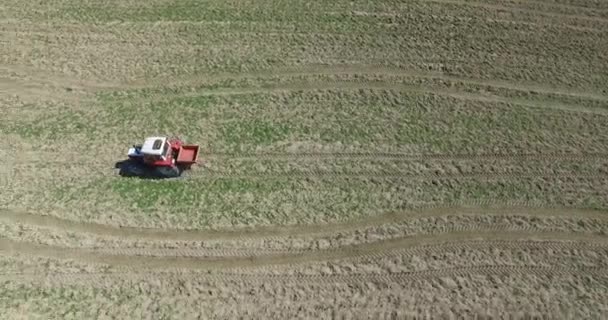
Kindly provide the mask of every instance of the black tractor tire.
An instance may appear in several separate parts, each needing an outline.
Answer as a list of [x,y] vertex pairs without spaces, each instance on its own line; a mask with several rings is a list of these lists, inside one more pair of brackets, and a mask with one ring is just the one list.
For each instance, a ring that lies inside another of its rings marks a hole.
[[164,166],[160,167],[157,167],[155,171],[156,171],[156,176],[160,178],[175,178],[180,176],[182,172],[177,166]]

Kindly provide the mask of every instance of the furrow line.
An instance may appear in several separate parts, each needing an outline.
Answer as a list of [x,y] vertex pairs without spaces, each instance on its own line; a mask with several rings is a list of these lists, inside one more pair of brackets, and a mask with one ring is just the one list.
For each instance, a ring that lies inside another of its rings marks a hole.
[[259,172],[250,174],[211,172],[207,171],[202,173],[183,176],[187,179],[228,178],[253,179],[273,177],[312,177],[373,178],[400,178],[425,179],[451,179],[456,178],[471,179],[482,178],[486,179],[499,178],[541,178],[545,177],[549,178],[596,179],[604,179],[608,178],[608,172],[599,172],[592,174],[562,173],[546,172],[548,173],[448,173],[444,174],[438,173],[386,173],[378,172],[356,173],[347,173],[320,171],[298,172],[286,173],[264,172]]
[[570,3],[570,4],[554,2],[547,1],[529,0],[518,0],[516,1],[512,1],[516,3],[515,4],[519,3],[526,4],[531,4],[549,7],[559,8],[569,10],[580,10],[587,11],[591,13],[608,13],[608,8],[604,9],[605,8],[595,8],[578,4]]
[[[447,173],[425,172],[418,173],[396,172],[376,172],[372,171],[354,172],[318,171],[280,172],[255,172],[245,174],[234,172],[209,171],[187,172],[174,180],[196,180],[226,178],[246,179],[251,180],[273,178],[306,178],[319,177],[317,178],[330,177],[336,179],[361,178],[375,178],[379,179],[406,178],[419,180],[440,179],[520,179],[543,178],[581,179],[598,180],[602,180],[608,178],[608,172],[599,171],[595,173],[552,172],[535,172],[529,173],[507,172],[476,172],[468,173],[464,172],[454,173]],[[24,167],[16,167],[21,169]]]
[[[293,84],[289,85],[279,85],[267,88],[234,88],[216,89],[208,91],[190,92],[180,95],[182,97],[227,96],[261,94],[283,94],[293,92],[340,90],[354,91],[363,90],[380,90],[400,92],[408,92],[422,94],[427,94],[443,96],[466,101],[473,101],[494,104],[508,104],[541,110],[555,110],[563,112],[582,113],[587,113],[601,115],[608,115],[608,108],[588,107],[578,104],[575,105],[556,102],[549,103],[541,103],[534,100],[518,98],[512,98],[495,95],[487,95],[479,94],[457,90],[435,88],[431,89],[424,87],[406,84],[400,84],[380,82],[364,82],[342,81],[335,81],[333,82],[325,82]],[[177,95],[161,95],[137,100],[141,102],[167,100]]]
[[[332,76],[362,74],[373,75],[400,76],[413,78],[434,79],[478,86],[491,87],[524,92],[534,92],[544,94],[554,94],[608,102],[608,96],[592,92],[581,92],[566,88],[547,87],[537,83],[517,83],[500,80],[480,80],[446,75],[442,73],[411,70],[396,70],[380,65],[317,66],[311,66],[261,71],[255,73],[227,74],[217,74],[212,77],[217,80],[230,79],[236,80],[252,78],[293,77],[301,77],[319,75]],[[194,95],[217,95],[246,94],[270,92],[280,92],[292,90],[306,90],[339,88],[348,89],[381,89],[413,91],[442,94],[459,98],[466,98],[487,100],[489,97],[465,92],[442,89],[432,90],[419,85],[403,84],[396,84],[391,82],[373,81],[364,82],[342,81],[335,81],[327,83],[319,84],[307,82],[291,84],[268,88],[231,88],[217,89],[206,92],[195,93]],[[125,83],[120,86],[113,87],[106,85],[96,88],[100,90],[139,89],[163,86],[175,87],[196,85],[200,80],[200,76],[192,79],[186,79],[172,80],[164,78],[160,80],[148,80],[144,83]],[[593,108],[586,111],[597,113],[605,113],[604,110]],[[572,110],[572,106],[557,106],[554,108]],[[503,102],[509,99],[496,98]]]
[[427,244],[423,244],[419,246],[386,252],[380,251],[372,254],[359,256],[353,259],[348,259],[348,261],[369,261],[381,259],[390,256],[410,257],[432,253],[436,254],[460,251],[464,249],[469,250],[477,250],[490,247],[512,250],[538,249],[559,251],[570,250],[608,250],[608,242],[604,243],[595,242],[587,242],[583,240],[564,240],[560,241],[548,240],[528,240],[514,239],[508,240],[504,239],[500,240],[484,239],[486,240],[465,240],[456,242],[450,241]]
[[[264,79],[276,77],[302,77],[319,75],[320,76],[361,75],[396,76],[411,78],[433,79],[486,87],[491,87],[526,92],[534,92],[544,94],[555,94],[601,101],[608,101],[608,96],[592,92],[586,92],[574,91],[569,88],[562,88],[547,86],[537,83],[528,83],[512,82],[496,79],[474,79],[447,75],[443,73],[414,70],[408,70],[391,68],[381,65],[362,65],[322,66],[312,65],[308,66],[269,70],[261,70],[254,73],[226,74],[217,74],[212,77],[218,80],[237,80],[253,78]],[[157,85],[176,87],[194,85],[200,80],[200,76],[192,79],[169,80],[165,79],[148,81]],[[150,85],[140,84],[141,85],[125,84],[127,88],[136,89],[150,88]],[[376,81],[371,83],[377,87],[384,83]],[[305,83],[300,86],[314,86],[312,83]],[[395,87],[395,83],[385,83],[390,87]],[[343,85],[348,85],[349,81],[343,81]],[[327,86],[315,86],[323,89]],[[295,87],[292,85],[285,88]],[[400,86],[408,86],[404,84]]]
[[600,235],[565,232],[549,232],[533,227],[516,227],[500,225],[492,228],[479,228],[482,230],[472,230],[404,237],[362,244],[346,246],[333,250],[280,254],[268,256],[236,257],[226,257],[211,259],[206,259],[190,257],[173,257],[125,256],[114,253],[104,254],[85,249],[53,246],[28,243],[4,239],[0,239],[0,250],[6,254],[16,254],[28,256],[39,256],[63,260],[76,260],[86,263],[108,265],[119,267],[161,269],[176,268],[212,270],[252,268],[283,265],[304,264],[314,262],[355,258],[371,258],[390,255],[397,250],[428,244],[480,239],[493,240],[534,239],[564,240],[597,242],[606,245],[608,238]]
[[232,274],[214,275],[185,272],[120,272],[98,273],[52,273],[48,274],[32,273],[8,273],[0,274],[0,281],[7,282],[32,282],[39,285],[68,285],[72,283],[94,287],[98,285],[102,285],[109,280],[119,280],[135,282],[149,280],[150,275],[161,281],[165,277],[186,279],[190,281],[223,282],[239,282],[243,284],[252,283],[266,283],[271,282],[313,285],[327,285],[337,283],[362,283],[366,282],[381,283],[390,283],[420,281],[437,278],[452,277],[466,277],[474,275],[493,276],[523,276],[532,275],[540,277],[573,276],[590,277],[608,277],[608,269],[601,267],[553,267],[526,265],[521,266],[509,265],[487,265],[485,266],[474,266],[424,270],[420,271],[399,272],[390,274],[311,275],[246,275]]
[[142,240],[165,240],[184,241],[265,239],[281,239],[287,237],[306,237],[328,235],[338,232],[352,231],[412,219],[448,216],[513,216],[536,217],[552,217],[608,220],[608,211],[576,208],[558,207],[552,207],[548,204],[522,200],[518,201],[473,200],[469,201],[455,201],[448,203],[432,203],[413,205],[410,209],[397,212],[393,211],[364,218],[319,225],[294,225],[248,228],[241,228],[225,230],[184,229],[164,229],[129,226],[119,226],[63,219],[56,216],[35,214],[15,208],[0,208],[0,221],[66,231],[87,233],[102,236]]
[[[454,251],[459,251],[463,249],[474,250],[490,247],[494,248],[499,247],[503,249],[516,250],[530,249],[530,248],[556,251],[576,249],[577,250],[608,250],[608,245],[604,244],[585,242],[559,241],[545,240],[540,241],[532,240],[478,240],[461,243],[455,243],[449,242],[439,244],[425,245],[409,250],[404,250],[401,252],[394,252],[402,256],[410,257],[412,256],[430,252],[433,253],[438,253]],[[378,255],[373,258],[380,258],[384,256]]]
[[219,281],[235,281],[230,277],[235,277],[244,282],[257,282],[274,281],[300,283],[354,282],[356,283],[367,282],[383,282],[390,283],[402,281],[417,281],[435,278],[454,277],[467,277],[473,275],[484,275],[489,276],[512,275],[523,276],[531,274],[539,277],[554,276],[567,276],[571,275],[584,276],[596,275],[601,276],[608,276],[608,269],[601,267],[582,267],[578,268],[568,267],[553,267],[528,265],[524,266],[510,265],[487,265],[485,266],[473,266],[457,267],[441,269],[397,272],[390,274],[362,274],[340,275],[324,275],[320,274],[308,275],[293,275],[287,276],[283,275],[245,276],[238,275],[224,276],[220,277]]
[[583,15],[573,14],[566,14],[534,9],[527,9],[511,6],[505,6],[497,4],[492,4],[474,1],[450,0],[421,0],[424,1],[433,2],[441,4],[448,4],[481,8],[504,11],[510,11],[516,13],[527,13],[542,16],[567,19],[604,23],[608,24],[608,19]]
[[[608,159],[608,153],[552,154],[535,153],[507,154],[493,153],[481,154],[413,154],[393,152],[266,152],[262,153],[254,152],[224,153],[222,152],[206,151],[202,149],[200,156],[203,162],[206,159],[239,160],[321,160],[325,159],[362,160],[423,161],[481,160],[516,160],[520,161],[533,160],[542,160],[579,161],[604,160]],[[69,163],[74,166],[73,160],[59,159],[56,158],[57,152],[41,151],[21,151],[16,157],[23,157],[28,160],[19,164],[27,165],[38,162],[53,163]],[[120,159],[102,159],[96,158],[87,160],[86,164],[103,164],[111,162],[116,162]],[[83,155],[80,153],[62,153],[62,156],[68,156],[72,159]]]
[[231,153],[209,152],[201,154],[203,157],[213,159],[213,158],[244,159],[299,159],[304,158],[323,159],[327,158],[332,159],[336,158],[343,159],[370,159],[374,160],[378,159],[399,160],[413,161],[420,160],[476,160],[480,159],[487,160],[585,160],[608,159],[608,153],[567,154],[502,154],[498,153],[492,154],[417,154],[378,152],[299,152],[289,153],[285,152],[247,153]]
[[[166,257],[224,258],[231,257],[255,257],[283,255],[291,254],[296,255],[317,252],[336,252],[344,249],[341,246],[327,249],[303,248],[292,248],[288,249],[270,248],[266,249],[258,248],[243,248],[215,249],[195,248],[191,249],[177,248],[148,249],[144,248],[102,248],[89,251],[105,255],[110,254],[114,255],[135,256]],[[465,249],[474,250],[489,247],[498,247],[513,250],[519,250],[529,248],[558,250],[575,249],[579,250],[604,248],[608,251],[608,243],[604,244],[593,242],[544,240],[540,241],[530,240],[503,240],[466,240],[457,243],[451,242],[441,242],[423,245],[414,248],[398,249],[393,250],[392,254],[397,254],[401,256],[411,256],[426,252],[431,252],[435,253]],[[381,258],[390,254],[380,251],[376,253],[357,257],[357,260]],[[412,237],[426,237],[436,235],[441,238],[442,233],[412,235]],[[355,245],[363,245],[380,241],[389,241],[397,239],[393,237]],[[446,231],[446,233],[464,233],[467,229],[455,229]],[[543,229],[544,232],[557,232],[560,230],[552,230]],[[507,229],[493,229],[498,231]],[[516,227],[510,230],[518,230]],[[520,231],[530,231],[524,229]]]

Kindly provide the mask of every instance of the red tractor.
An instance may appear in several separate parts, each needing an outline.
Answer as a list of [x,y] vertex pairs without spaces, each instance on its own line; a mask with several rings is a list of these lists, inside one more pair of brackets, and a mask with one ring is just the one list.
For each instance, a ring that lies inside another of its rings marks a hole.
[[124,176],[134,176],[160,178],[170,178],[179,177],[183,171],[190,169],[192,165],[196,163],[198,158],[199,149],[199,145],[186,144],[178,138],[156,137],[147,137],[142,145],[135,145],[128,150],[128,154],[129,160],[121,166],[120,174]]

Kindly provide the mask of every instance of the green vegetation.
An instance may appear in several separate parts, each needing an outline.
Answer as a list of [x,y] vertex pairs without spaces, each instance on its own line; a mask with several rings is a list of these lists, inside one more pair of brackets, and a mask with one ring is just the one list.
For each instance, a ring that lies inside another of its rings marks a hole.
[[[448,204],[456,202],[495,201],[529,201],[538,205],[542,204],[575,207],[606,208],[608,204],[602,194],[596,191],[603,185],[605,179],[598,177],[594,179],[557,176],[553,178],[510,176],[489,178],[457,177],[450,178],[436,177],[400,177],[316,176],[304,177],[292,176],[215,177],[204,174],[185,180],[163,181],[105,178],[83,186],[64,187],[60,196],[53,194],[47,199],[40,197],[47,209],[62,208],[65,216],[74,219],[88,218],[97,221],[109,221],[111,216],[121,216],[131,224],[154,226],[170,224],[175,226],[188,228],[225,227],[229,225],[316,223],[331,220],[341,220],[403,210],[414,207],[438,203]],[[105,204],[112,203],[112,210],[107,212]]]
[[286,124],[281,123],[277,124],[259,119],[253,120],[244,120],[225,123],[219,130],[219,132],[223,138],[222,140],[228,145],[235,144],[267,145],[284,140],[287,138],[292,127]]
[[[68,218],[134,224],[208,227],[225,225],[320,222],[376,214],[423,204],[475,201],[533,200],[542,203],[605,208],[605,164],[596,157],[541,161],[472,159],[470,163],[443,161],[407,161],[373,158],[374,154],[508,154],[603,153],[608,142],[608,95],[605,91],[608,71],[605,61],[607,23],[591,19],[588,10],[572,9],[577,15],[566,13],[555,5],[539,24],[536,11],[519,11],[510,4],[500,7],[459,3],[380,1],[180,1],[113,1],[107,2],[58,0],[47,3],[6,2],[0,15],[8,19],[6,30],[20,35],[0,50],[0,65],[6,66],[8,77],[20,81],[5,86],[17,95],[5,103],[13,107],[0,121],[0,137],[10,142],[7,150],[21,158],[10,165],[11,179],[6,179],[0,204],[42,211],[51,208]],[[156,181],[117,178],[112,164],[124,159],[127,148],[149,135],[179,136],[201,146],[201,162],[186,180]],[[368,153],[372,159],[347,158],[322,160],[279,155],[293,152]],[[257,158],[250,153],[279,153],[278,158]]]

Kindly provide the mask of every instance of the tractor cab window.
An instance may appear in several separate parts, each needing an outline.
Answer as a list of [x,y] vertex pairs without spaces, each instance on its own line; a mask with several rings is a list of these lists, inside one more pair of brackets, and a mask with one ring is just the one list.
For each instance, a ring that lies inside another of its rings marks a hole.
[[169,147],[170,149],[170,144],[167,142],[166,141],[163,149],[162,156],[165,157],[168,155]]

